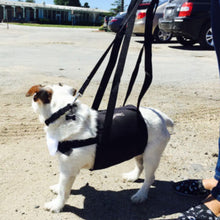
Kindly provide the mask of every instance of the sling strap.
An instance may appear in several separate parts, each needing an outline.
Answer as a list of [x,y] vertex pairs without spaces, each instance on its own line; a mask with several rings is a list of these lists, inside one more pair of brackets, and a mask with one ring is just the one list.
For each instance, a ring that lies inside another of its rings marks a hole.
[[152,26],[153,20],[158,4],[158,0],[152,0],[152,1],[148,8],[147,13],[145,27],[144,39],[144,43],[139,54],[137,62],[131,77],[127,91],[123,105],[124,106],[131,93],[134,84],[137,77],[140,65],[142,58],[144,48],[145,50],[145,77],[143,85],[141,91],[139,95],[137,104],[137,108],[139,108],[141,100],[148,89],[152,81],[152,43],[153,39],[152,32]]
[[[104,133],[102,139],[102,144],[108,143],[110,135],[111,129],[113,116],[116,103],[118,92],[120,81],[123,71],[130,40],[136,15],[137,14],[133,14],[126,30],[123,47],[122,48],[114,78],[112,87],[108,104],[106,116],[104,126]],[[152,81],[152,28],[153,18],[158,4],[158,0],[152,0],[152,1],[147,11],[146,23],[145,32],[145,38],[143,47],[145,48],[145,78],[140,94],[138,98],[137,109],[139,109],[140,104],[141,100],[148,89]],[[141,50],[137,64],[134,71],[134,75],[129,89],[131,90],[135,81],[139,68],[142,55],[142,50]],[[134,6],[136,11],[140,2],[137,2],[138,4]]]
[[[123,39],[124,37],[124,41],[121,51],[121,58],[123,55],[125,59],[122,62],[122,57],[118,62],[118,66],[120,65],[124,62],[125,64],[126,54],[127,56],[127,51],[123,48],[128,47],[129,42],[128,41],[126,46],[126,39],[130,39],[131,35],[127,36],[129,27],[133,26],[134,22],[134,16],[136,16],[136,13],[138,5],[140,4],[142,0],[132,0],[129,6],[128,11],[123,21],[120,29],[117,33],[115,39],[115,46],[112,50],[111,56],[109,62],[105,71],[99,87],[94,100],[92,107],[93,109],[98,110],[103,97],[105,91],[109,81],[114,68],[116,64],[119,52]],[[117,68],[116,72],[119,71],[119,67],[118,67]],[[122,75],[123,70],[123,68],[121,73]]]

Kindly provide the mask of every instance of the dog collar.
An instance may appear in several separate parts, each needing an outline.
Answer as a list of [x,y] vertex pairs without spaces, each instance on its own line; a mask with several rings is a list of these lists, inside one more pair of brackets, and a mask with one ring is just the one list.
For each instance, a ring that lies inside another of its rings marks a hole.
[[70,114],[66,115],[66,120],[73,119],[71,120],[75,120],[75,111],[74,109],[78,106],[74,103],[77,101],[78,97],[82,96],[82,95],[79,91],[75,96],[75,97],[72,104],[68,104],[68,105],[60,109],[56,112],[51,115],[51,117],[45,120],[45,124],[48,126],[55,121],[60,117],[70,110]]
[[46,120],[45,119],[45,124],[48,126],[59,118],[67,112],[70,111],[70,114],[66,115],[66,120],[73,119],[71,120],[75,120],[75,113],[74,109],[78,106],[74,103],[73,104],[69,104],[66,106],[60,109],[56,112],[51,115],[51,117]]

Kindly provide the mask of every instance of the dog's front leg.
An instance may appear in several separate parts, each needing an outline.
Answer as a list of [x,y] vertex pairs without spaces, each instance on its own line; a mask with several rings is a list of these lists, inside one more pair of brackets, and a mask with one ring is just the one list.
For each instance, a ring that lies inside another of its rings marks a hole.
[[46,203],[45,205],[45,209],[49,211],[57,213],[61,211],[63,208],[67,199],[68,199],[71,189],[72,186],[75,179],[75,176],[71,176],[67,175],[61,173],[60,176],[58,187],[58,194],[56,198],[50,202]]

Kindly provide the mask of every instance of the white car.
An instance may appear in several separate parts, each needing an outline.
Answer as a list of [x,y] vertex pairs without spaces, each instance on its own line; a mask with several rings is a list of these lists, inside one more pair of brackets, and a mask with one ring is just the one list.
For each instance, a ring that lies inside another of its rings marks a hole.
[[[152,30],[154,38],[156,41],[157,42],[168,42],[171,40],[172,36],[172,34],[161,30],[159,29],[158,22],[159,18],[163,17],[163,12],[165,7],[167,3],[167,0],[160,0],[159,3],[158,8],[157,8],[153,22],[153,28]],[[148,0],[143,0],[141,4],[139,5],[135,22],[134,26],[133,33],[137,35],[143,35],[145,31],[146,13],[147,9],[150,4],[150,1]]]

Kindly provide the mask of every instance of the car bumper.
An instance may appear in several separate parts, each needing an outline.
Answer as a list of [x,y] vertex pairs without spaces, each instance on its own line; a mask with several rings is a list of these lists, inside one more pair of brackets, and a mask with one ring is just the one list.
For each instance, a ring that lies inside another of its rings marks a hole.
[[111,24],[107,26],[109,27],[108,28],[113,32],[117,33],[119,30],[119,25]]
[[[145,32],[145,21],[143,22],[135,22],[133,30],[134,35],[135,34],[144,34]],[[157,26],[153,25],[152,30],[152,35],[154,32],[156,27]]]
[[200,32],[201,24],[200,26],[201,21],[197,20],[193,20],[189,18],[182,18],[176,17],[174,20],[170,21],[164,20],[166,19],[161,19],[159,23],[159,28],[167,32],[171,32],[172,34],[176,36],[181,35],[187,38],[190,38],[196,40],[198,39]]
[[159,22],[159,28],[164,31],[167,32],[173,32],[173,30],[174,22],[172,21],[167,20],[163,19],[160,19]]
[[145,30],[145,23],[144,22],[140,22],[136,21],[134,25],[133,32],[135,34],[144,34]]

